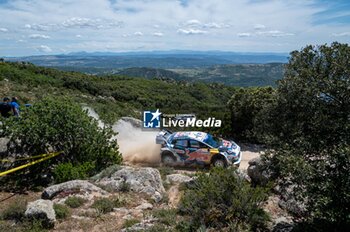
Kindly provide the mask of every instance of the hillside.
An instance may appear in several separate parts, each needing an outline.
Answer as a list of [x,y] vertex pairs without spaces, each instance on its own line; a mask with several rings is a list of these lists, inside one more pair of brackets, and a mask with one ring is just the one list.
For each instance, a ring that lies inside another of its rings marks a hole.
[[0,62],[0,84],[4,87],[0,89],[0,96],[18,96],[22,103],[30,103],[44,96],[63,96],[71,98],[80,103],[90,105],[99,113],[103,120],[113,122],[118,118],[122,116],[132,116],[140,118],[143,110],[160,108],[166,113],[191,113],[204,114],[213,116],[222,117],[225,112],[226,104],[236,87],[231,87],[213,83],[209,84],[199,83],[178,82],[162,80],[135,78],[116,75],[94,76],[76,72],[61,71],[51,68],[39,67],[29,63],[22,63]]
[[132,77],[138,77],[150,79],[157,79],[182,80],[189,82],[221,83],[227,85],[244,87],[253,86],[276,86],[276,81],[282,79],[284,67],[282,63],[270,63],[266,64],[237,64],[217,65],[206,68],[199,68],[183,69],[179,68],[175,69],[166,69],[143,67],[135,67],[122,69],[104,68],[97,68],[91,67],[87,68],[71,67],[55,67],[59,69],[69,71],[79,71],[90,74],[104,75],[109,74],[114,74]]

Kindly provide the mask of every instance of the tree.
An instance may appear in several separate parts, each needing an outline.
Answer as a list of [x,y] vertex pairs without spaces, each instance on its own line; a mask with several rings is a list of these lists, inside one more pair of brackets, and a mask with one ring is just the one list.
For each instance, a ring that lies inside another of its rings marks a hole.
[[290,60],[286,67],[285,78],[281,80],[277,88],[276,99],[271,105],[263,110],[263,116],[266,123],[263,129],[266,133],[266,139],[274,149],[271,156],[266,157],[272,161],[272,166],[277,176],[292,183],[295,187],[295,194],[297,198],[304,201],[307,207],[306,222],[322,222],[318,230],[330,230],[340,231],[346,226],[350,225],[350,148],[350,47],[346,44],[334,43],[330,46],[325,45],[319,46],[307,46],[303,50],[292,52]]
[[[25,109],[21,114],[21,118],[13,118],[5,121],[3,127],[5,136],[10,137],[9,149],[10,155],[14,156],[18,158],[34,156],[51,152],[62,152],[62,154],[56,157],[30,167],[26,172],[26,176],[32,180],[38,180],[41,176],[52,174],[52,170],[57,168],[62,172],[76,173],[78,171],[85,175],[93,174],[102,169],[112,164],[121,163],[122,159],[118,149],[117,142],[111,138],[116,134],[109,127],[99,128],[96,120],[88,116],[78,104],[66,99],[60,99],[46,98],[35,103],[32,107]],[[73,171],[63,167],[68,167],[75,168]],[[79,177],[75,175],[70,178]]]
[[260,122],[258,117],[259,113],[266,105],[271,103],[274,99],[274,89],[271,87],[259,87],[255,88],[241,88],[236,90],[232,96],[228,104],[230,109],[231,115],[231,119],[232,135],[236,138],[248,140],[252,142],[257,142],[258,139],[256,135],[255,135],[257,131],[255,129]]

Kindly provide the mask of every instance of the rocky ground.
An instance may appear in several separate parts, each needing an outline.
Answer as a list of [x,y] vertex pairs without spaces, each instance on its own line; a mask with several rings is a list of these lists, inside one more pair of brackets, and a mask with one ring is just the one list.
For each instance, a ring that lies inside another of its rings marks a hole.
[[[53,231],[141,231],[160,224],[164,227],[173,223],[175,217],[174,210],[178,205],[182,195],[181,183],[188,182],[194,178],[196,170],[186,169],[177,169],[166,167],[145,167],[137,166],[112,166],[88,180],[75,180],[51,186],[38,192],[30,192],[19,194],[0,192],[0,216],[10,207],[25,207],[25,217],[33,220],[39,217],[44,220],[47,227]],[[243,158],[240,167],[240,174],[254,183],[263,181],[268,177],[268,173],[263,173],[259,168],[262,161],[258,158],[263,150],[260,146],[242,145]],[[272,215],[271,230],[278,231],[290,231],[292,220],[281,203],[281,199],[277,194],[271,196],[264,207]],[[21,228],[19,224],[14,221],[0,220],[0,231],[5,228]],[[61,207],[60,214],[55,213],[54,208],[57,213],[57,207]]]

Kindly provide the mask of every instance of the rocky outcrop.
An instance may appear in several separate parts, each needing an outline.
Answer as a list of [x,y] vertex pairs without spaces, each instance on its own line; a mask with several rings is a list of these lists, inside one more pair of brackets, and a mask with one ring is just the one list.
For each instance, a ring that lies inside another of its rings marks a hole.
[[300,217],[304,216],[307,211],[305,203],[297,200],[294,193],[295,191],[296,186],[291,184],[287,186],[285,186],[285,182],[282,186],[281,182],[279,186],[278,184],[274,189],[280,196],[280,199],[278,203],[279,206],[294,215]]
[[96,181],[96,183],[109,189],[116,191],[124,191],[126,187],[128,190],[140,193],[145,193],[153,198],[156,203],[162,200],[162,195],[165,191],[162,182],[160,174],[158,170],[153,168],[139,168],[126,166],[122,166],[120,170],[118,170],[114,173],[108,176]]
[[27,208],[25,212],[25,216],[30,219],[39,220],[41,220],[43,224],[46,228],[53,228],[56,221],[55,212],[53,208],[53,203],[51,202],[53,201],[40,199],[33,202],[28,203]]
[[249,161],[249,165],[247,171],[247,173],[250,178],[253,185],[259,185],[263,186],[266,185],[271,177],[272,173],[270,171],[266,170],[265,165],[263,161],[260,157],[258,157]]
[[96,186],[87,181],[81,180],[73,180],[71,181],[65,182],[60,184],[54,185],[47,188],[43,191],[42,196],[43,199],[51,199],[60,194],[63,197],[73,194],[77,194],[81,195],[87,199],[91,198],[88,196],[95,192],[94,196],[107,196],[110,194],[109,193],[99,187]]
[[166,183],[173,184],[186,183],[193,180],[193,178],[185,175],[179,174],[170,174],[172,175],[167,175],[166,178]]

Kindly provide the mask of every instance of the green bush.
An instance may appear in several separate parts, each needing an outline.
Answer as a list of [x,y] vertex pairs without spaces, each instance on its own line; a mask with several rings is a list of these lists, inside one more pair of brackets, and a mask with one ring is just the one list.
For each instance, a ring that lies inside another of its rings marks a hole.
[[[35,179],[51,174],[53,168],[57,163],[61,164],[56,168],[56,182],[63,181],[81,176],[89,176],[99,171],[108,166],[121,163],[122,158],[118,150],[117,142],[111,139],[115,134],[110,127],[99,128],[96,120],[90,117],[82,109],[80,105],[64,98],[62,99],[45,98],[23,111],[20,119],[14,118],[7,120],[3,126],[5,135],[9,137],[11,146],[10,153],[19,154],[33,156],[48,153],[51,151],[62,152],[62,154],[43,162],[30,167],[26,176]],[[62,173],[63,177],[57,175]],[[70,173],[74,175],[69,177]]]
[[112,198],[104,198],[96,199],[92,205],[92,208],[94,208],[100,213],[104,214],[113,211],[113,208],[115,208],[123,206],[125,203],[125,199],[124,199],[121,197],[116,197]]
[[72,196],[73,197],[68,197],[65,202],[65,204],[69,206],[71,208],[77,208],[83,205],[86,201],[86,200],[80,197]]
[[262,208],[263,203],[267,198],[267,190],[262,188],[252,188],[249,183],[237,176],[235,169],[220,169],[216,168],[209,171],[209,175],[203,173],[198,175],[194,185],[190,189],[186,190],[184,195],[180,203],[179,212],[191,218],[189,227],[197,229],[203,226],[219,230],[226,228],[230,228],[236,231],[240,231],[237,229],[254,230],[265,229],[269,217]]
[[7,207],[8,208],[3,209],[0,215],[0,219],[5,220],[13,220],[20,221],[24,218],[24,214],[26,210],[26,206],[27,202],[22,200],[16,200]]
[[326,231],[329,227],[334,231],[342,231],[350,226],[349,208],[350,202],[350,122],[349,118],[350,112],[350,93],[349,89],[350,75],[350,46],[346,44],[334,43],[332,45],[308,46],[301,50],[292,52],[289,62],[286,66],[285,77],[279,84],[276,93],[276,101],[265,110],[264,114],[266,125],[264,129],[267,143],[274,149],[267,158],[271,161],[270,167],[282,183],[289,183],[294,186],[293,196],[306,205],[304,221],[318,227],[318,231]]
[[128,219],[127,221],[126,219],[123,225],[123,228],[129,228],[138,223],[140,223],[140,220],[136,219]]
[[67,206],[60,204],[54,204],[54,206],[53,206],[56,216],[56,218],[61,219],[65,219],[70,216],[71,213],[69,208]]
[[90,162],[86,162],[80,165],[75,166],[71,165],[73,164],[69,162],[67,163],[62,163],[56,166],[53,171],[53,175],[55,182],[59,183],[67,181],[74,179],[85,179],[89,177],[90,175],[94,173],[94,168],[95,168],[94,164]]

